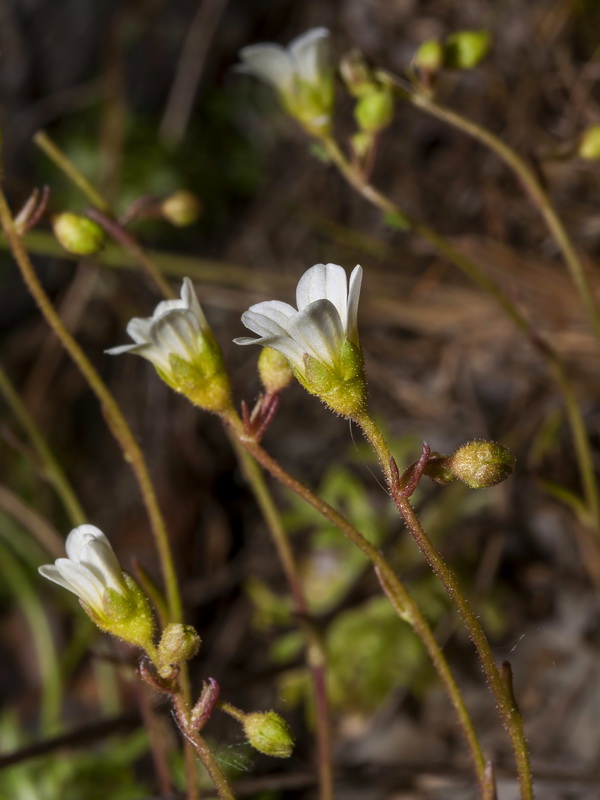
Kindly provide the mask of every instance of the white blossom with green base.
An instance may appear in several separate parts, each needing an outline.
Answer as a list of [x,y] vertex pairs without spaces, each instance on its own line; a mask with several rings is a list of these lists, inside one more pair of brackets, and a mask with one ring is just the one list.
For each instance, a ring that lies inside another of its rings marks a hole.
[[134,318],[127,324],[127,332],[135,343],[108,349],[107,353],[113,355],[128,353],[139,355],[151,361],[162,379],[175,390],[185,395],[197,405],[207,410],[218,412],[230,407],[230,386],[219,347],[207,322],[190,279],[184,277],[180,299],[161,301],[150,318]]
[[362,356],[357,327],[357,311],[362,278],[362,267],[356,266],[350,277],[349,286],[345,270],[340,266],[333,264],[317,264],[307,271],[299,281],[296,293],[297,309],[287,303],[275,300],[263,302],[252,306],[242,316],[242,322],[250,330],[258,334],[259,338],[243,337],[235,339],[235,343],[242,345],[259,344],[276,350],[286,357],[297,379],[310,392],[318,396],[335,411],[345,416],[352,416],[364,407],[366,400],[366,385],[364,380]]
[[307,131],[314,135],[324,135],[329,132],[334,101],[334,79],[331,54],[330,33],[325,27],[315,28],[296,38],[286,48],[274,43],[262,43],[243,48],[239,54],[242,63],[237,66],[237,70],[254,76],[274,87],[288,113],[299,121]]
[[154,620],[148,600],[139,587],[122,569],[109,541],[102,531],[92,525],[84,524],[71,531],[65,543],[67,558],[58,558],[54,564],[39,567],[40,574],[76,595],[87,614],[101,629],[143,649],[152,652],[154,648],[152,641],[154,629]]

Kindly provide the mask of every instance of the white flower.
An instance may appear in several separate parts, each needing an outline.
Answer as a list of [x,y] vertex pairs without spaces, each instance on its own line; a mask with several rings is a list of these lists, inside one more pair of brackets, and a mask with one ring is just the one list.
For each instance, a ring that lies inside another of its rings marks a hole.
[[105,351],[112,355],[130,353],[142,356],[152,362],[162,379],[177,391],[184,394],[197,405],[208,410],[219,412],[231,404],[229,382],[220,351],[205,317],[190,279],[184,277],[180,299],[163,301],[158,304],[151,318],[134,318],[127,324],[127,333],[135,340],[133,344],[119,346]]
[[249,46],[242,49],[239,54],[242,63],[237,67],[238,71],[253,75],[274,87],[278,92],[289,113],[296,118],[312,132],[322,132],[328,128],[333,104],[333,71],[331,65],[330,33],[324,26],[310,30],[292,41],[287,48],[273,43],[263,43]]
[[130,353],[139,355],[149,360],[163,373],[167,375],[171,372],[171,363],[170,356],[174,354],[184,361],[194,362],[198,351],[198,343],[210,330],[194,289],[192,282],[189,278],[184,278],[181,290],[181,299],[163,301],[158,304],[151,318],[132,318],[125,329],[135,343],[111,348],[105,352],[114,355]]
[[259,335],[258,339],[247,337],[236,338],[234,342],[241,345],[258,344],[276,349],[286,357],[294,369],[300,372],[304,372],[305,354],[336,368],[344,341],[348,339],[359,347],[357,324],[357,310],[362,277],[362,267],[356,266],[351,275],[349,292],[346,273],[342,267],[334,264],[317,264],[304,273],[298,284],[296,292],[297,310],[287,303],[276,300],[262,302],[254,305],[242,315],[242,322],[250,330]]
[[350,277],[349,288],[345,270],[340,266],[333,264],[317,264],[308,270],[299,281],[296,292],[297,310],[287,303],[275,300],[263,302],[252,306],[242,316],[242,322],[250,330],[258,334],[259,338],[243,337],[235,339],[235,343],[242,345],[258,344],[272,348],[285,356],[299,381],[311,392],[319,396],[338,412],[348,416],[364,402],[366,391],[362,370],[362,360],[357,325],[357,311],[362,278],[362,267],[356,266]]
[[66,540],[67,558],[58,558],[53,565],[45,565],[38,568],[41,575],[77,595],[90,610],[101,617],[105,616],[104,594],[107,588],[125,596],[128,592],[120,565],[107,537],[95,526],[84,524],[71,531]]

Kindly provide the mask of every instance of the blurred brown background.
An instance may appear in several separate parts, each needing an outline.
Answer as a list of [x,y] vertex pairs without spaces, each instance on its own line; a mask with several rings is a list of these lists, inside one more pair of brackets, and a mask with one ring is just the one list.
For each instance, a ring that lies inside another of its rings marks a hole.
[[[425,485],[418,499],[425,520],[483,614],[499,661],[511,660],[541,797],[547,800],[599,797],[600,697],[598,686],[598,554],[572,512],[544,489],[544,481],[579,492],[577,469],[562,402],[541,358],[493,303],[423,242],[392,227],[311,151],[307,137],[284,115],[270,89],[231,71],[240,47],[260,41],[286,42],[314,25],[330,27],[338,56],[356,46],[383,68],[401,74],[421,41],[463,29],[490,29],[493,52],[476,71],[444,74],[438,89],[442,101],[503,137],[538,168],[597,286],[600,251],[600,164],[560,158],[587,126],[600,122],[600,10],[595,0],[482,1],[348,0],[325,2],[214,0],[140,0],[136,2],[4,0],[0,4],[0,82],[6,190],[15,210],[39,184],[51,186],[50,212],[85,210],[85,200],[30,141],[43,127],[121,212],[139,196],[191,189],[205,209],[199,223],[182,231],[157,220],[133,228],[148,247],[190,260],[164,263],[175,282],[190,273],[229,365],[237,394],[250,402],[259,394],[255,354],[230,343],[243,332],[239,314],[253,302],[274,297],[291,301],[298,277],[312,264],[329,261],[366,270],[359,319],[373,409],[386,428],[402,465],[418,458],[421,440],[446,453],[472,438],[492,438],[509,446],[518,458],[512,479],[483,493]],[[294,623],[256,625],[258,599],[247,584],[251,577],[278,594],[286,590],[263,523],[220,426],[168,390],[141,358],[109,358],[102,351],[124,341],[128,318],[149,315],[159,298],[149,280],[132,268],[116,269],[99,258],[78,262],[58,254],[45,219],[30,242],[39,276],[67,323],[119,400],[147,456],[170,529],[190,621],[204,638],[193,679],[215,676],[228,698],[248,709],[277,706],[298,733],[296,756],[284,765],[259,758],[237,777],[254,797],[314,798],[310,720],[288,690],[290,670],[302,668],[299,653],[284,664],[268,650]],[[383,135],[372,182],[479,262],[563,355],[597,453],[600,410],[597,349],[582,308],[543,221],[505,165],[466,136],[399,103],[393,126]],[[78,611],[34,573],[43,556],[11,509],[15,495],[64,536],[71,527],[12,412],[1,403],[2,569],[17,561],[31,594],[42,596],[65,673],[60,732],[68,741],[0,771],[0,798],[158,797],[145,747],[131,744],[140,724],[136,694],[122,674],[114,684],[98,675],[125,652],[102,639],[90,640]],[[3,367],[57,454],[91,521],[108,533],[127,570],[134,556],[157,577],[154,549],[134,479],[106,428],[95,398],[44,324],[7,252],[0,252],[0,329]],[[440,687],[397,664],[375,693],[368,686],[353,707],[351,677],[335,710],[338,798],[474,798],[466,754]],[[310,486],[319,488],[333,463],[343,472],[341,496],[349,503],[355,492],[383,523],[380,539],[415,592],[437,592],[395,517],[357,433],[296,386],[286,391],[265,445]],[[0,740],[5,754],[44,739],[38,712],[43,675],[23,604],[28,592],[9,580],[1,586]],[[501,800],[518,796],[510,753],[467,638],[442,599],[431,612],[498,774]],[[362,609],[377,590],[370,572],[359,571],[320,618],[325,630],[344,613]],[[313,536],[318,522],[296,510],[289,522],[308,574],[331,547]],[[238,729],[216,717],[209,731],[235,755],[243,740]],[[352,103],[339,91],[336,128],[342,143],[352,133]],[[83,748],[90,762],[63,777],[55,765],[66,752],[78,759]],[[167,748],[175,748],[167,711],[158,709]],[[109,755],[110,791],[98,777],[98,764]],[[363,645],[339,637],[359,661]],[[89,744],[70,735],[91,724]],[[121,735],[130,755],[116,767]],[[106,717],[114,728],[93,728]],[[283,507],[291,501],[275,488]]]

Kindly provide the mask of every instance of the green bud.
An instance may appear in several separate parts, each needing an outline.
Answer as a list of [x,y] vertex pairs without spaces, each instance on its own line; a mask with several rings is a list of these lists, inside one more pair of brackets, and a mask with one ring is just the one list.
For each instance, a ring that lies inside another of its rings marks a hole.
[[494,486],[509,477],[514,468],[515,460],[508,448],[494,442],[482,440],[474,440],[462,446],[453,454],[445,459],[445,465],[456,478],[464,482],[471,488],[482,488]]
[[263,754],[278,758],[286,758],[290,756],[293,750],[294,742],[292,731],[284,720],[274,711],[267,712],[256,712],[244,715],[242,722],[246,736],[250,745]]
[[293,373],[285,356],[273,349],[265,346],[261,351],[258,361],[258,369],[262,383],[266,391],[271,394],[275,394],[280,392],[287,387],[293,378]]
[[581,137],[577,151],[580,158],[587,160],[600,160],[600,125],[595,125],[585,130]]
[[158,671],[163,678],[171,675],[173,666],[178,665],[193,658],[197,653],[201,644],[200,637],[192,626],[178,623],[169,623],[164,629],[157,649]]
[[353,96],[358,98],[363,96],[373,89],[376,84],[373,74],[373,71],[364,56],[357,48],[344,55],[340,62],[339,67],[341,77],[349,93]]
[[424,42],[420,45],[415,54],[413,61],[414,67],[421,72],[431,76],[437,73],[442,67],[444,63],[444,48],[438,40],[432,39]]
[[492,42],[490,33],[484,29],[477,31],[460,31],[451,35],[446,39],[444,49],[444,66],[448,68],[465,70],[477,67],[490,51]]
[[86,217],[68,212],[64,212],[54,217],[52,223],[54,234],[63,248],[69,253],[82,256],[92,255],[100,251],[105,244],[106,236],[102,227],[94,221]]
[[183,227],[188,226],[196,222],[202,211],[202,205],[198,198],[191,192],[187,190],[180,190],[175,192],[162,201],[160,208],[163,217],[173,225],[179,227]]
[[361,130],[371,133],[377,133],[390,125],[393,119],[394,111],[394,100],[393,93],[390,87],[382,85],[374,88],[358,100],[354,110],[354,117]]

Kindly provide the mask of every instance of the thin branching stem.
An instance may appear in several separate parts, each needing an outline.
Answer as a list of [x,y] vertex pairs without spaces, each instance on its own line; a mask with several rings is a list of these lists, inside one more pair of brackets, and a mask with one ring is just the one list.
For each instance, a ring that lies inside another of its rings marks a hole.
[[291,475],[256,442],[245,434],[241,421],[234,413],[228,413],[225,419],[231,430],[241,444],[269,474],[304,500],[333,524],[357,546],[373,566],[383,590],[390,600],[399,617],[409,624],[423,643],[446,690],[457,715],[459,723],[468,745],[482,795],[485,788],[485,760],[470,717],[459,689],[444,655],[419,607],[380,551],[376,548],[342,515],[303,484]]
[[600,536],[600,496],[590,443],[581,411],[564,365],[558,354],[532,327],[527,319],[496,282],[486,275],[477,263],[456,248],[444,237],[422,223],[409,218],[399,206],[369,183],[347,159],[336,142],[326,138],[322,143],[332,161],[338,168],[344,177],[366,200],[386,213],[400,217],[409,229],[431,244],[438,252],[459,269],[494,300],[501,309],[527,338],[547,364],[549,372],[556,384],[563,399],[574,443],[576,457],[587,508],[586,526]]
[[512,695],[502,677],[494,659],[493,651],[477,615],[471,606],[457,578],[427,535],[406,496],[399,490],[391,469],[392,455],[381,432],[367,412],[354,416],[354,421],[359,425],[378,457],[387,482],[389,491],[408,529],[433,571],[440,580],[458,611],[474,644],[503,722],[511,740],[517,766],[522,800],[533,800],[533,785],[528,750],[523,728],[523,719]]

